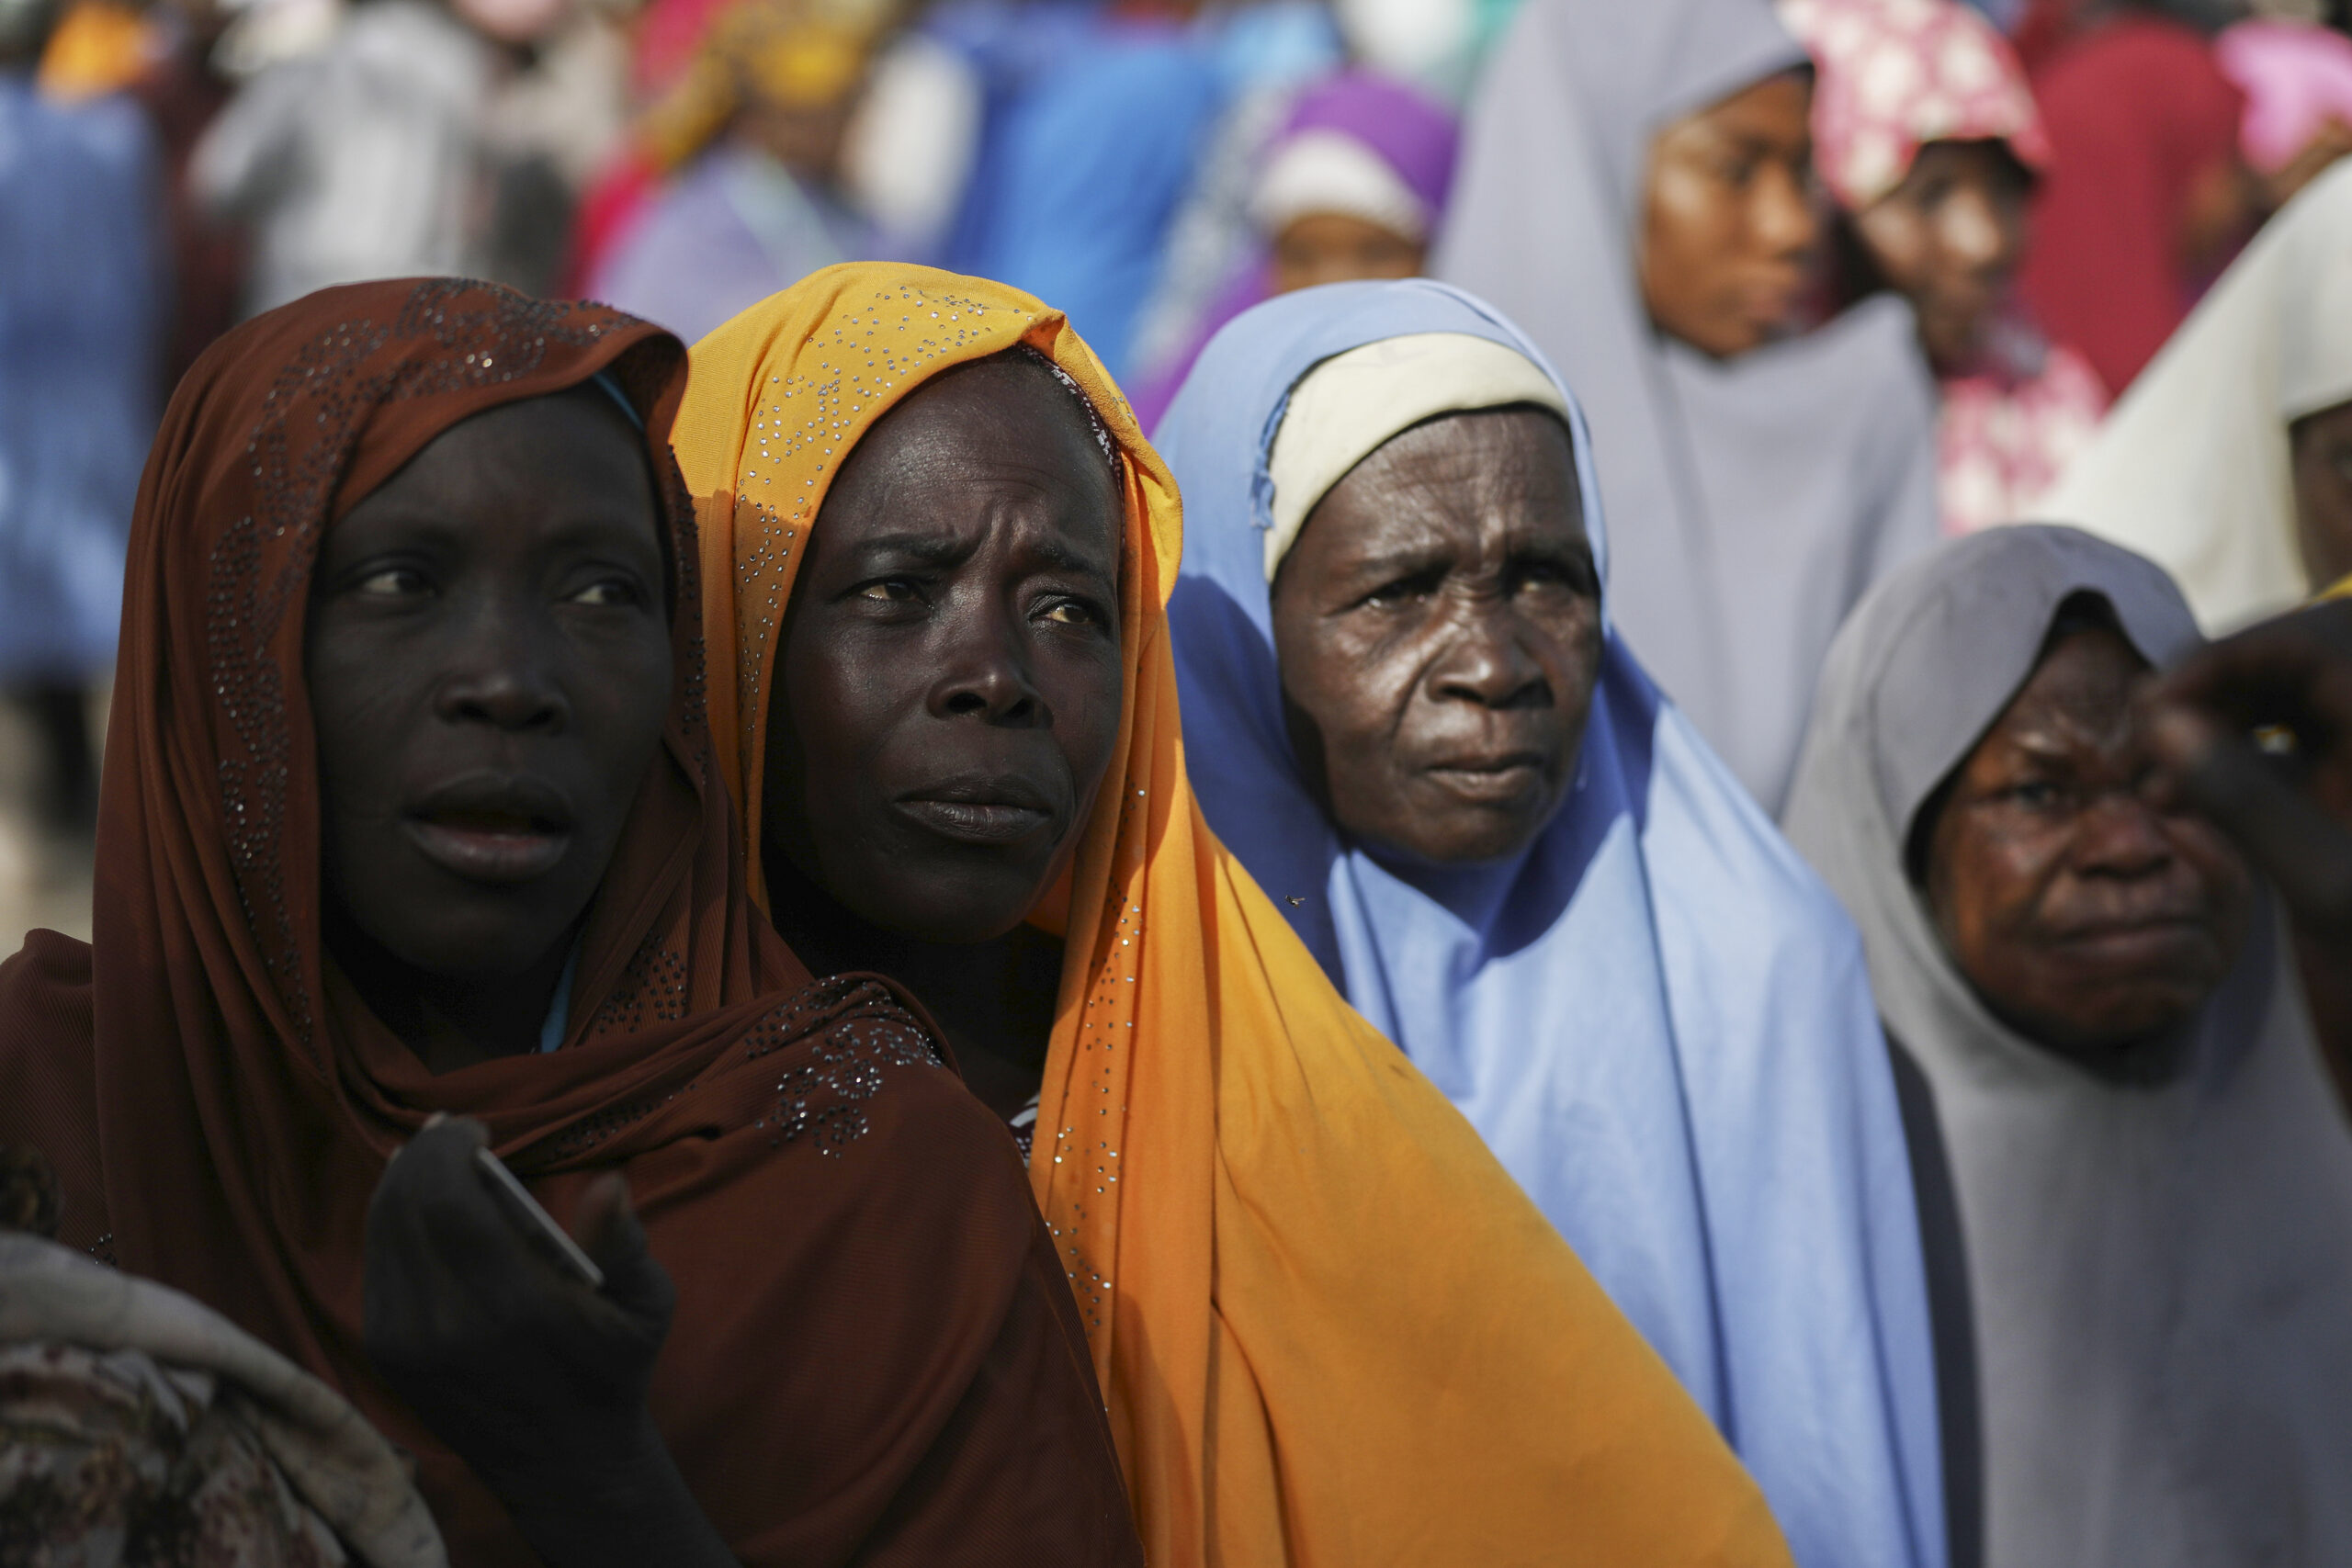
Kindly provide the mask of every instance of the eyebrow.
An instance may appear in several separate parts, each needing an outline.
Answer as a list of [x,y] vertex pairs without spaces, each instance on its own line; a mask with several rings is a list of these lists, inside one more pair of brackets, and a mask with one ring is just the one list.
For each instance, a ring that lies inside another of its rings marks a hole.
[[[880,536],[859,543],[856,553],[867,558],[893,557],[932,566],[953,566],[968,558],[977,543],[934,534],[905,532]],[[1115,586],[1114,571],[1057,540],[1046,539],[1033,545],[1034,552],[1054,569],[1091,579],[1107,589]]]

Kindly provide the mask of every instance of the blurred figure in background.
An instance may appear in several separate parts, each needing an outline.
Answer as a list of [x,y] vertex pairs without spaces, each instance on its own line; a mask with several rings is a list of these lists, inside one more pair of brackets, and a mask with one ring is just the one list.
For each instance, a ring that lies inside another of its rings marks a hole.
[[2112,395],[2120,395],[2141,372],[2249,232],[2352,144],[2340,125],[2322,120],[2306,144],[2260,175],[2248,169],[2239,152],[2245,96],[2223,71],[2209,34],[2243,12],[2236,0],[2038,0],[2018,35],[2051,140],[2053,158],[2032,207],[2037,242],[2020,274],[2023,293],[2049,331],[2084,353]]
[[1262,258],[1263,242],[1250,209],[1257,180],[1272,144],[1283,132],[1300,96],[1344,68],[1349,55],[1331,8],[1318,0],[1258,0],[1255,4],[1209,8],[1198,25],[1213,34],[1227,101],[1194,164],[1184,198],[1170,221],[1154,283],[1136,321],[1131,348],[1130,394],[1164,402],[1164,389],[1148,384],[1197,346],[1239,276]]
[[2080,526],[2151,557],[2173,574],[2208,632],[2225,632],[2290,607],[2352,570],[2352,164],[2323,175],[2255,238],[2117,406],[2105,427],[2032,514]]
[[536,292],[555,286],[579,186],[607,157],[621,134],[624,51],[612,24],[590,5],[563,0],[466,0],[454,9],[431,0],[361,0],[348,6],[287,1],[257,8],[226,47],[253,74],[197,147],[189,172],[193,196],[211,216],[248,227],[253,253],[243,307],[248,315],[334,284],[413,275],[485,276]]
[[812,271],[847,260],[877,259],[885,242],[842,190],[847,135],[876,45],[893,21],[893,0],[748,0],[719,16],[684,77],[651,113],[639,136],[653,164],[677,173],[626,230],[586,285],[588,295],[669,328],[688,343]]
[[56,14],[51,0],[0,0],[0,679],[38,724],[49,773],[39,800],[49,829],[85,834],[96,821],[96,759],[85,713],[88,689],[113,660],[130,509],[155,416],[159,327],[164,293],[153,145],[137,108],[114,96],[65,105],[44,100],[32,79]]
[[1207,341],[1227,321],[1267,298],[1320,283],[1407,277],[1420,275],[1450,189],[1459,137],[1454,116],[1414,88],[1369,72],[1352,69],[1300,92],[1279,130],[1260,153],[1246,197],[1251,251],[1209,302],[1208,310],[1175,358],[1148,373],[1134,400],[1138,418],[1148,429],[1155,425]]
[[1978,14],[1951,0],[1782,0],[1781,17],[1813,53],[1817,69],[1813,112],[1815,167],[1844,214],[1833,229],[1827,306],[1835,312],[1881,290],[1905,297],[1917,317],[1919,338],[1940,390],[1939,492],[1945,531],[1962,533],[2018,517],[2094,434],[2108,400],[2097,374],[2081,355],[2041,334],[2011,290],[2028,243],[2027,204],[2051,153],[2024,71],[2007,43]]
[[1432,270],[1491,301],[1516,320],[1576,391],[1591,421],[1601,495],[1612,523],[1612,617],[1645,664],[1769,812],[1781,802],[1824,652],[1845,613],[1873,580],[1937,536],[1935,389],[1903,301],[1869,299],[1806,336],[1781,342],[1799,310],[1820,231],[1811,197],[1810,62],[1763,0],[1530,0],[1497,51],[1467,114],[1462,166]]
[[2216,62],[2245,96],[2245,107],[2240,129],[2241,156],[2258,177],[2295,176],[2299,159],[2305,166],[2301,177],[2310,178],[2331,148],[2339,152],[2352,144],[2352,40],[2324,21],[2328,7],[2316,0],[2253,0],[2252,16],[2227,28],[2216,41]]
[[947,265],[1055,300],[1117,378],[1129,373],[1136,328],[1159,277],[1170,229],[1229,99],[1210,29],[1195,24],[1201,0],[1114,0],[1099,8],[1046,5],[1007,9],[1001,20],[1016,30],[1041,29],[1023,83],[997,92]]
[[469,209],[482,155],[481,128],[493,65],[490,45],[435,0],[362,0],[317,51],[270,66],[249,83],[215,122],[192,160],[192,186],[209,212],[248,224],[254,247],[243,310],[254,314],[333,285],[375,278],[480,271]]
[[199,354],[237,321],[247,262],[243,236],[235,227],[213,220],[195,198],[187,174],[196,146],[232,97],[232,84],[218,67],[217,48],[232,15],[214,0],[160,0],[149,12],[154,45],[127,90],[147,113],[160,153],[173,288],[160,384],[165,397]]

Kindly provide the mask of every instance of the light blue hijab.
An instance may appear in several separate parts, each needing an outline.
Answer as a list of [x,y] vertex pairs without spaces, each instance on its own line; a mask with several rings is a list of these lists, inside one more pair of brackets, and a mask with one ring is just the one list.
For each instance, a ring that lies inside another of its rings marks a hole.
[[[1679,712],[1662,696],[1610,629],[1573,795],[1532,848],[1504,864],[1436,870],[1396,865],[1343,840],[1304,787],[1283,723],[1261,531],[1269,525],[1269,451],[1293,387],[1318,361],[1367,344],[1424,332],[1470,333],[1510,346],[1559,379],[1529,341],[1492,310],[1448,286],[1414,282],[1328,286],[1274,299],[1235,319],[1205,349],[1155,437],[1184,491],[1187,539],[1170,615],[1192,780],[1205,814],[1358,1008],[1450,1096],[1712,1416],[1758,1481],[1804,1568],[1942,1568],[1946,1554],[1934,1371],[1917,1218],[1892,1074],[1854,928]],[[1581,414],[1571,423],[1587,529],[1606,581],[1609,548]]]

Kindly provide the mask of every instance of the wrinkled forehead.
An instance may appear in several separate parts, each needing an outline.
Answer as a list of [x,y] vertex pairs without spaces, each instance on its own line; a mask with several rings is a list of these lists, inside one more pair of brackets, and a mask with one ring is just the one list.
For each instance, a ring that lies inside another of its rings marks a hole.
[[1114,575],[1125,552],[1123,465],[1100,420],[1067,375],[1025,346],[949,368],[912,390],[879,417],[842,457],[842,471],[820,509],[809,546],[822,559],[836,560],[849,547],[886,544],[893,552],[942,562],[963,559],[988,536],[1023,541],[1070,566]]
[[1912,563],[1872,592],[1849,625],[1851,646],[1838,649],[1826,699],[1838,704],[1837,682],[1860,680],[1866,693],[1861,719],[1883,806],[1891,823],[1905,827],[1948,774],[1965,759],[2031,678],[2069,604],[2097,604],[2088,626],[2111,615],[2111,626],[2141,660],[2161,669],[2201,641],[2180,592],[2158,566],[2127,550],[2071,528],[2028,525],[1991,531],[1951,542]]

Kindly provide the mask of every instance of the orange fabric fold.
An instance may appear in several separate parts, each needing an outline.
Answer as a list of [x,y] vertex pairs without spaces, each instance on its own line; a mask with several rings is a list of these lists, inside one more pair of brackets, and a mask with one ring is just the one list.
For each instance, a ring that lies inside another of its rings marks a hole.
[[1789,1561],[1762,1497],[1705,1418],[1452,1106],[1340,997],[1277,911],[1205,827],[1187,784],[1165,610],[1182,547],[1179,493],[1115,386],[1060,314],[1009,287],[908,265],[853,265],[820,271],[730,321],[695,347],[674,440],[701,524],[712,730],[751,846],[760,843],[761,763],[776,640],[798,559],[841,460],[891,405],[933,374],[1025,344],[1050,356],[1084,389],[1124,453],[1126,532],[1121,595],[1126,669],[1121,741],[1069,874],[1041,905],[1038,922],[1067,930],[1060,994],[1029,1175],[1082,1312],[1149,1561],[1159,1568],[1223,1564],[1773,1564]]

